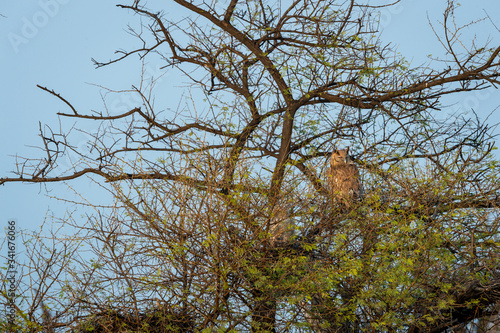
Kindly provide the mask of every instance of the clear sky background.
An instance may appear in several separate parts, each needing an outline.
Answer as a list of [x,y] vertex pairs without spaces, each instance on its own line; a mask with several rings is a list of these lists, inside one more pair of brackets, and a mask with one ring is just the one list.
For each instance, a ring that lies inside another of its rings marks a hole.
[[[137,41],[126,32],[127,24],[139,25],[139,17],[126,10],[117,8],[114,1],[41,0],[37,1],[4,1],[0,8],[0,100],[0,177],[10,176],[9,172],[15,168],[14,155],[30,157],[41,156],[42,152],[31,147],[42,144],[38,137],[39,123],[49,125],[57,132],[59,125],[58,112],[68,112],[67,107],[54,97],[36,87],[37,84],[53,89],[67,99],[81,112],[104,109],[101,94],[106,91],[96,85],[118,90],[127,89],[140,82],[141,62],[135,57],[111,66],[95,70],[90,58],[103,61],[111,59],[117,49],[129,49],[138,45]],[[443,50],[433,33],[428,21],[432,22],[439,33],[443,31],[437,21],[442,19],[442,14],[446,4],[446,0],[405,0],[395,8],[381,10],[381,25],[383,40],[394,44],[400,52],[415,66],[428,62],[427,54],[441,55]],[[72,197],[71,190],[62,184],[50,184],[46,187],[30,184],[9,183],[0,187],[0,230],[10,218],[16,218],[21,229],[37,230],[47,216],[54,215],[61,217],[67,209],[75,209],[70,205],[47,197],[46,188],[51,195]],[[480,41],[491,38],[493,47],[500,45],[500,33],[494,26],[500,27],[500,0],[464,0],[457,12],[458,24],[464,24],[489,14],[494,24],[488,20],[464,32],[463,40],[469,42],[476,32]],[[187,80],[159,69],[160,64],[152,60],[144,66],[147,75],[157,77],[164,74],[156,89],[161,104],[160,109],[177,108],[180,94],[178,86]],[[498,90],[490,90],[479,93],[471,93],[455,99],[453,108],[464,111],[474,109],[483,119],[500,105],[500,95]],[[108,95],[108,105],[113,113],[138,106],[133,100],[127,100],[126,95]],[[85,194],[94,196],[98,188],[86,179],[68,183]],[[155,11],[163,9],[168,13],[177,13],[174,1],[155,1],[148,2]],[[73,132],[72,137],[74,146],[84,145],[88,137],[84,133]],[[78,126],[92,132],[98,124],[81,122]],[[488,118],[492,124],[500,121],[500,109]],[[66,129],[73,121],[63,121]],[[71,165],[71,161],[63,159],[62,164]],[[430,66],[439,67],[439,63]]]

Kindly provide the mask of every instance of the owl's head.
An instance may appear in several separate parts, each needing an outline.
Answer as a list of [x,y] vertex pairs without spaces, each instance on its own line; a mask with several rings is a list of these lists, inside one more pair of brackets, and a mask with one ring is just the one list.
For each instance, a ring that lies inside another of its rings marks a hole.
[[347,149],[338,150],[334,150],[331,156],[330,163],[333,166],[343,164],[345,164],[349,162],[349,148],[345,148]]

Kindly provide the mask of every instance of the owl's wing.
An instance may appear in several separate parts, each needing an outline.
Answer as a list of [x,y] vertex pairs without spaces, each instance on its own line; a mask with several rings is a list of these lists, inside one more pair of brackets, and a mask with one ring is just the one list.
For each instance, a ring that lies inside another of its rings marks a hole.
[[356,199],[362,196],[362,189],[360,179],[359,170],[355,164],[346,164],[346,171],[349,175],[347,180],[349,183],[349,188],[351,192],[352,190],[352,194]]

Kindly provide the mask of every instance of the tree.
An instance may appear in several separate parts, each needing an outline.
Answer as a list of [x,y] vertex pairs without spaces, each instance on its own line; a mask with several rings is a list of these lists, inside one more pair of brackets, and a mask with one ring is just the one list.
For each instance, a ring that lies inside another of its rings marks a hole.
[[[271,2],[259,0],[208,3],[174,0],[189,14],[179,19],[149,8],[139,0],[130,5],[118,5],[146,19],[143,29],[135,32],[143,44],[133,51],[121,51],[115,60],[94,63],[100,68],[137,54],[144,58],[158,53],[168,66],[185,74],[203,96],[204,110],[182,108],[173,114],[159,111],[147,86],[133,87],[143,104],[119,115],[81,112],[51,88],[40,87],[66,104],[70,111],[58,115],[101,123],[89,151],[78,151],[82,160],[70,173],[58,174],[57,159],[72,147],[63,133],[40,132],[46,156],[34,163],[29,159],[19,162],[16,176],[1,178],[0,185],[12,182],[45,183],[70,180],[85,176],[101,179],[116,199],[113,209],[98,209],[84,227],[67,218],[79,232],[79,240],[92,250],[93,260],[78,256],[79,243],[52,237],[58,252],[33,251],[31,274],[41,274],[40,291],[27,309],[19,309],[22,325],[50,325],[61,330],[111,332],[124,331],[250,331],[254,332],[315,331],[351,332],[368,331],[442,332],[462,327],[475,319],[499,313],[499,180],[492,129],[474,115],[446,114],[443,97],[483,89],[498,84],[500,49],[459,40],[460,29],[453,25],[455,4],[450,0],[444,14],[442,42],[446,52],[439,68],[412,67],[379,39],[374,11],[380,7],[349,1],[317,1]],[[364,197],[346,210],[334,204],[324,182],[327,161],[334,146],[351,146],[354,161],[362,171]],[[43,301],[45,318],[49,307],[58,311],[44,321],[36,318]],[[46,245],[34,241],[33,250]]]

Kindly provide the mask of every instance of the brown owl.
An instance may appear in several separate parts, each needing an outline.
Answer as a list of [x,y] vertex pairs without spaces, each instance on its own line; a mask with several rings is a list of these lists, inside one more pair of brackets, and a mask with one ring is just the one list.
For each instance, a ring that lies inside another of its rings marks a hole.
[[361,194],[361,185],[359,177],[359,171],[356,165],[351,162],[349,158],[349,148],[341,150],[334,150],[331,156],[330,162],[330,166],[327,171],[327,181],[332,197],[334,203],[341,206],[349,208],[353,202],[357,201]]

